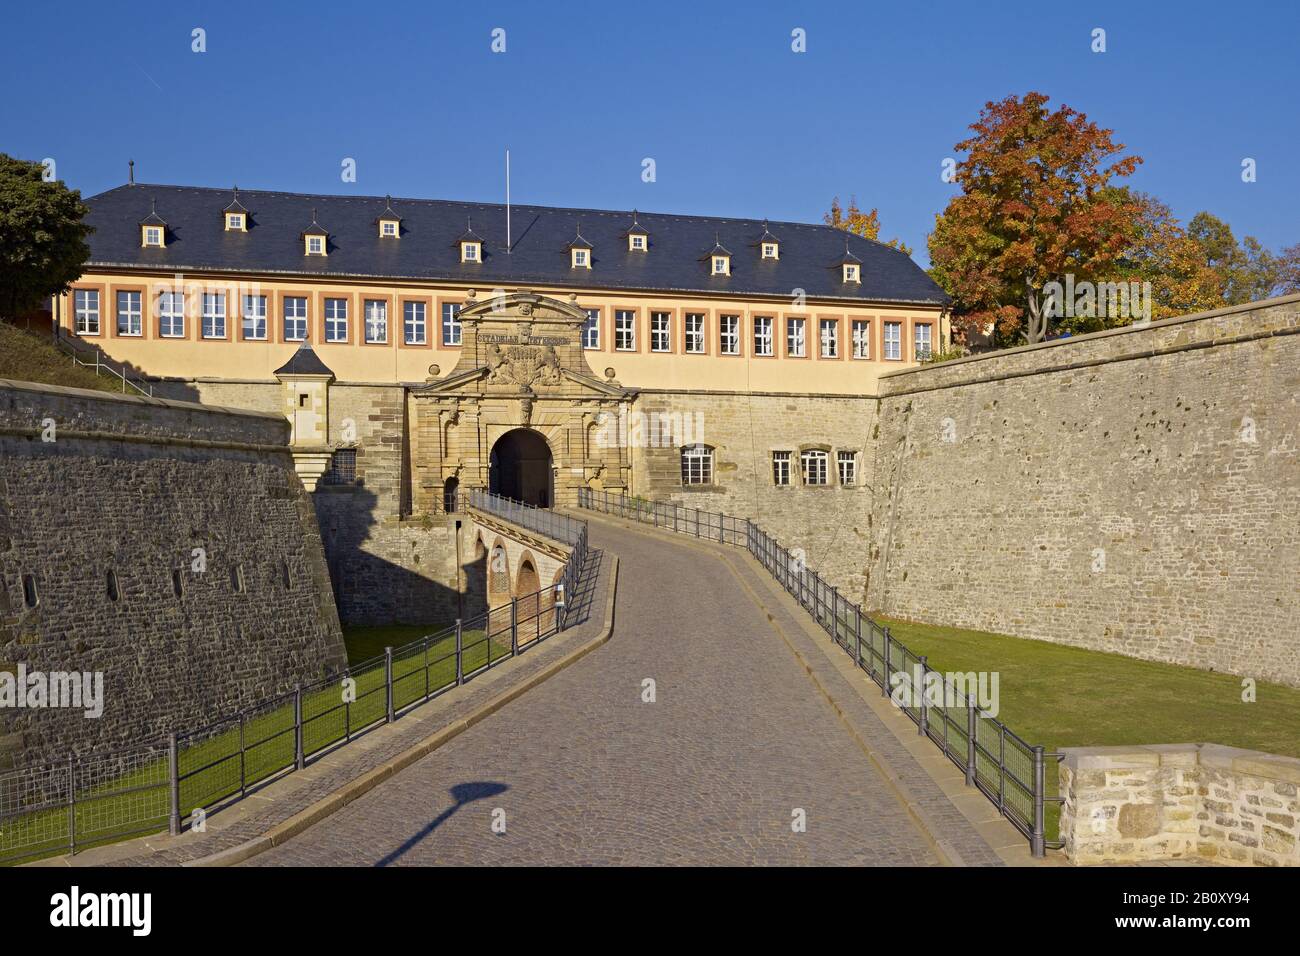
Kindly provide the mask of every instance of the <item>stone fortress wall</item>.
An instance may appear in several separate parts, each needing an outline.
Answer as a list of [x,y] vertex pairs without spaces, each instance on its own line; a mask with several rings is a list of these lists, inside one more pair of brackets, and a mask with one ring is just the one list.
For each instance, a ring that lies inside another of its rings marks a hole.
[[23,383],[0,382],[0,670],[103,672],[103,717],[88,720],[80,710],[0,708],[0,767],[62,759],[71,751],[108,750],[160,739],[172,730],[196,729],[240,708],[341,668],[346,660],[315,513],[288,455],[288,425],[283,416]]
[[[888,615],[936,624],[969,627],[1300,685],[1300,335],[1300,295],[897,372],[882,379],[867,605]],[[834,569],[841,576],[858,573],[857,564]]]

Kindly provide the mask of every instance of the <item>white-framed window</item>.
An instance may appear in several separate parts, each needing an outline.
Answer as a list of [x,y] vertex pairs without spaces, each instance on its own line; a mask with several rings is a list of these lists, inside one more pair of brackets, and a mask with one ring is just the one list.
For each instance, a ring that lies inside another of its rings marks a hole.
[[669,352],[671,348],[671,313],[665,312],[651,312],[651,352]]
[[185,334],[185,297],[183,292],[162,292],[159,297],[159,321],[160,337],[184,338]]
[[142,293],[138,291],[121,291],[117,292],[116,328],[118,336],[141,336],[143,332],[142,305]]
[[460,346],[462,342],[462,325],[459,319],[460,305],[455,303],[444,303],[442,309],[442,346]]
[[324,253],[325,238],[322,236],[309,236],[307,239],[307,246],[308,254],[319,255]]
[[801,465],[804,485],[826,485],[828,477],[828,452],[821,450],[812,449],[801,452]]
[[398,234],[398,226],[397,222],[390,220],[384,220],[381,224],[381,231],[383,236],[388,237],[396,237]]
[[712,271],[714,275],[729,275],[729,259],[725,256],[712,256]]
[[638,251],[643,251],[646,247],[646,236],[639,234],[633,234],[629,236],[630,242],[630,249]]
[[719,319],[720,347],[720,354],[734,355],[739,354],[739,315],[721,315]]
[[162,246],[163,231],[161,227],[153,226],[145,227],[145,245],[150,246]]
[[901,336],[902,322],[885,322],[883,327],[884,341],[884,359],[889,360],[901,360]]
[[478,243],[466,242],[462,244],[462,261],[469,262],[478,262],[480,259],[480,248]]
[[226,293],[203,293],[201,301],[202,305],[202,314],[201,333],[203,338],[216,339],[224,339],[226,335]]
[[838,358],[838,320],[830,319],[822,319],[819,324],[820,332],[820,357],[825,358]]
[[917,323],[914,327],[914,356],[917,361],[929,358],[932,352],[932,325],[928,323]]
[[773,478],[775,486],[786,486],[790,485],[791,474],[790,470],[791,464],[791,451],[776,451],[772,453],[773,471]]
[[632,351],[636,350],[635,327],[635,312],[628,310],[616,310],[614,320],[614,342],[615,350],[622,351]]
[[419,301],[408,300],[403,303],[403,316],[404,340],[406,345],[424,345],[427,340],[427,326],[426,303]]
[[587,250],[583,249],[573,249],[573,267],[585,268],[589,266],[589,254]]
[[74,295],[74,306],[75,330],[78,335],[100,335],[100,295],[98,290],[77,289]]
[[700,354],[705,352],[705,315],[701,313],[686,313],[684,319],[685,349],[686,353]]
[[348,342],[348,300],[343,298],[327,298],[324,303],[325,337],[325,342]]
[[802,318],[787,318],[787,354],[792,357],[806,357],[806,320]]
[[226,222],[227,230],[233,230],[242,231],[244,227],[243,215],[236,213],[229,213],[226,217]]
[[387,300],[366,299],[364,303],[364,320],[365,342],[369,344],[383,344],[387,342],[388,328]]
[[600,349],[600,309],[586,309],[587,320],[584,324],[582,332],[582,348],[590,350]]
[[837,457],[838,475],[840,484],[846,486],[856,485],[856,453],[852,451],[837,451]]
[[844,264],[844,282],[859,282],[859,266],[855,264]]
[[704,445],[696,444],[683,447],[681,453],[682,479],[683,485],[707,485],[712,483],[713,467],[713,449]]
[[852,355],[854,359],[870,359],[870,321],[854,319],[852,323]]
[[307,337],[307,297],[290,296],[283,299],[283,313],[284,337],[286,341],[304,341]]
[[242,300],[241,320],[243,337],[247,340],[265,340],[267,336],[267,297],[263,295],[243,295]]
[[755,316],[753,320],[754,326],[754,354],[760,356],[770,356],[774,354],[772,317],[766,316]]
[[765,259],[774,259],[778,258],[778,244],[769,242],[762,244],[762,257]]

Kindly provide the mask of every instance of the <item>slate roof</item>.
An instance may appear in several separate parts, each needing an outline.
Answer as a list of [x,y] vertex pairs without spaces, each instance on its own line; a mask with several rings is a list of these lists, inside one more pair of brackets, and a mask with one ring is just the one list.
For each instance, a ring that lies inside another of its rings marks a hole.
[[298,375],[333,375],[332,370],[327,367],[305,340],[295,351],[287,363],[275,370],[273,374]]
[[[625,240],[632,212],[514,205],[511,211],[513,250],[507,255],[505,205],[401,198],[403,230],[400,240],[380,238],[372,226],[386,208],[386,198],[298,194],[240,189],[239,199],[249,210],[248,232],[223,230],[222,211],[231,198],[229,189],[137,184],[120,186],[88,199],[92,266],[159,270],[448,281],[473,287],[544,286],[789,297],[799,288],[809,297],[871,302],[944,304],[946,295],[905,253],[825,225],[637,212],[637,221],[650,235],[647,252],[630,251]],[[141,248],[138,223],[148,215],[153,201],[166,214],[169,239],[164,248]],[[304,256],[302,223],[312,221],[313,208],[319,220],[329,223],[329,256]],[[483,261],[461,263],[456,243],[470,218],[483,238]],[[582,236],[592,245],[592,269],[572,270],[568,251],[581,221]],[[720,243],[747,250],[732,256],[730,276],[712,275],[707,256]],[[763,260],[755,244],[770,227],[781,234],[781,258]],[[851,251],[862,260],[862,283],[842,282],[846,235]]]

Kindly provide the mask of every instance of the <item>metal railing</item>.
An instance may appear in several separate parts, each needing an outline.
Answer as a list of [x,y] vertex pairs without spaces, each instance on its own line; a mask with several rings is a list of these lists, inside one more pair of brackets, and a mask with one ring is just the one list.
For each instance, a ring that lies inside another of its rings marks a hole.
[[586,535],[586,523],[551,510],[538,507],[492,493],[482,489],[471,489],[468,496],[468,506],[479,509],[542,535],[572,546]]
[[184,816],[192,820],[216,804],[245,797],[253,786],[280,774],[303,768],[309,759],[347,743],[371,727],[395,721],[406,712],[466,682],[568,627],[576,611],[574,598],[587,555],[586,522],[565,519],[578,529],[558,587],[546,587],[497,607],[345,669],[333,677],[301,686],[199,729],[172,734],[166,741],[132,749],[67,758],[66,762],[0,774],[0,862],[9,863],[82,849],[164,829],[179,834]]
[[96,375],[103,373],[119,378],[122,386],[121,391],[125,394],[129,388],[146,397],[153,397],[153,387],[146,380],[127,375],[124,367],[119,369],[107,358],[96,345],[85,348],[78,344],[78,340],[69,336],[60,328],[55,327],[54,344],[71,356],[74,365],[93,369]]
[[965,772],[967,785],[979,789],[1029,842],[1033,857],[1043,857],[1046,848],[1060,849],[1062,842],[1046,840],[1046,805],[1063,799],[1047,794],[1045,762],[1061,758],[1023,740],[998,719],[988,716],[943,673],[929,669],[926,656],[916,654],[892,636],[889,627],[878,624],[750,519],[588,489],[579,489],[578,506],[701,538],[746,548],[881,689],[954,764]]

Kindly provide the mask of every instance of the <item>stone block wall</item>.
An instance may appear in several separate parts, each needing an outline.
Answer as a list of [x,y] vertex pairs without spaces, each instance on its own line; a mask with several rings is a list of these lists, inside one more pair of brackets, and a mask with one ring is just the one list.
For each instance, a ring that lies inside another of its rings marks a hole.
[[1060,825],[1067,855],[1074,864],[1108,864],[1179,859],[1199,859],[1227,865],[1300,866],[1300,802],[1296,799],[1300,778],[1300,759],[1210,744],[1183,744],[1136,747],[1067,748],[1060,769],[1060,792],[1065,798]]
[[889,615],[939,624],[976,628],[1300,685],[1300,403],[1300,295],[1277,300],[1054,342],[886,375],[882,380],[867,604]]
[[[871,531],[877,402],[871,397],[645,391],[639,393],[633,409],[649,418],[658,415],[702,425],[702,436],[692,437],[714,449],[715,481],[709,486],[683,487],[681,477],[680,448],[677,442],[632,449],[633,473],[631,495],[754,519],[786,547],[803,549],[808,566],[823,573],[854,602],[862,601]],[[827,450],[830,458],[828,484],[805,487],[800,476],[800,451],[812,448]],[[857,473],[853,486],[841,485],[836,474],[836,453],[854,451]],[[772,452],[791,452],[791,482],[787,487],[774,485]]]
[[0,670],[103,672],[104,716],[95,720],[69,709],[0,709],[0,764],[34,764],[94,749],[112,749],[157,740],[173,730],[192,729],[344,666],[344,650],[314,509],[293,469],[284,416],[20,383],[0,382]]

